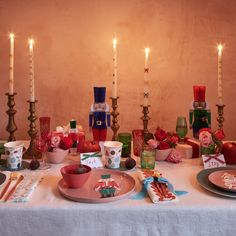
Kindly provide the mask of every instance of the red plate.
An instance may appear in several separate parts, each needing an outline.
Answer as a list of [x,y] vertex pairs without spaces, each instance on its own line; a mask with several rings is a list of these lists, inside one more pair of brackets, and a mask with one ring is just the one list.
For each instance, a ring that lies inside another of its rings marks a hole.
[[226,170],[221,170],[213,172],[208,176],[209,181],[216,186],[223,189],[227,191],[234,192],[236,192],[236,170],[228,169],[224,169]]
[[[135,187],[135,182],[134,178],[124,172],[119,171],[115,170],[105,169],[92,169],[91,175],[90,176],[88,180],[82,188],[72,189],[74,188],[69,188],[63,179],[60,180],[58,184],[58,188],[61,194],[65,197],[71,200],[80,202],[93,203],[105,203],[115,201],[126,198],[134,191]],[[94,187],[98,180],[101,179],[101,175],[105,175],[106,174],[111,174],[111,177],[119,184],[120,188],[116,193],[114,197],[101,198],[101,197],[100,193],[95,191]]]

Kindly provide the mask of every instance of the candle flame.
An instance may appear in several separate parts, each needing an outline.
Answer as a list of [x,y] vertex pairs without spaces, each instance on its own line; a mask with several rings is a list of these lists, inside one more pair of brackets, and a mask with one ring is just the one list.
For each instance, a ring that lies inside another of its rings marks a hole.
[[223,49],[223,45],[221,44],[220,43],[217,47],[219,53],[221,53]]
[[149,57],[150,49],[151,48],[145,48],[145,57],[148,58]]
[[116,50],[117,40],[115,37],[112,42],[114,50],[115,48]]
[[30,49],[32,50],[33,49],[34,41],[31,37],[28,41]]
[[10,33],[9,36],[10,40],[13,41],[15,36],[14,33]]

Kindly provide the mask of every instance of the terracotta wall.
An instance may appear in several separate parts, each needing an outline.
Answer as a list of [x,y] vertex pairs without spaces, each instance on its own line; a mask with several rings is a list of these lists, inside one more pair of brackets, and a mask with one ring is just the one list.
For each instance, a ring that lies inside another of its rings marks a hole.
[[40,0],[36,1],[28,0],[0,0],[0,140],[9,136],[5,130],[7,119],[5,112],[7,108],[5,94],[8,90],[9,44],[8,32],[12,31],[16,34],[15,45],[15,81],[14,88],[17,93],[16,100],[16,121],[18,128],[16,135],[18,139],[27,138],[28,122],[28,105],[26,101],[29,97],[28,62],[27,37],[32,36],[36,39],[35,58],[35,81],[37,102],[37,116],[52,116],[52,127],[62,124],[66,124],[71,118],[76,118],[83,126],[89,139],[90,135],[88,127],[88,116],[90,105],[93,101],[93,86],[107,86],[107,100],[110,104],[112,73],[112,39],[115,34],[119,40],[118,51],[118,75],[119,115],[120,131],[128,131],[143,126],[140,119],[143,87],[144,47],[148,45],[151,49],[150,70],[150,129],[154,130],[157,125],[169,130],[175,130],[176,116],[181,115],[188,116],[188,111],[193,97],[192,86],[196,84],[202,84],[207,86],[207,98],[212,110],[213,128],[217,128],[216,117],[217,87],[217,57],[216,44],[221,41],[226,45],[223,54],[223,95],[226,106],[225,111],[225,130],[228,139],[236,139],[236,101],[235,97],[236,79],[236,35],[235,31],[236,19],[236,1],[208,0],[100,0]]

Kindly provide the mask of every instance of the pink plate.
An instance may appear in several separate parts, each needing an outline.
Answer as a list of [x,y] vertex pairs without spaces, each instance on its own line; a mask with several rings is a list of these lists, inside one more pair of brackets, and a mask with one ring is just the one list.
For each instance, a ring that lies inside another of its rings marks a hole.
[[[61,194],[65,197],[71,200],[80,202],[93,203],[105,203],[114,201],[126,198],[127,197],[134,191],[135,187],[135,182],[134,178],[127,174],[127,173],[115,170],[107,169],[92,169],[91,175],[90,176],[88,180],[82,188],[73,189],[68,187],[64,180],[62,179],[60,180],[58,184],[58,188]],[[105,175],[106,174],[111,174],[111,177],[119,184],[120,188],[116,193],[114,197],[110,197],[104,198],[101,197],[99,192],[94,191],[94,187],[98,180],[101,179],[101,175]]]
[[209,181],[216,186],[223,189],[227,191],[234,192],[236,192],[236,170],[234,169],[224,169],[226,170],[221,170],[212,172],[208,177]]

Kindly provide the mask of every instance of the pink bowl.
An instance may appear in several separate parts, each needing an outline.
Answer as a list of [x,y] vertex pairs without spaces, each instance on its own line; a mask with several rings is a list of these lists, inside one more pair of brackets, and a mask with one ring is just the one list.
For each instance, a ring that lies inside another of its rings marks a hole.
[[64,180],[68,186],[68,187],[73,188],[80,188],[85,184],[89,177],[91,173],[91,169],[89,166],[83,165],[81,165],[87,169],[87,172],[79,174],[74,174],[75,170],[77,170],[79,166],[78,164],[74,164],[72,165],[68,165],[61,168],[61,173]]
[[58,164],[63,162],[69,151],[69,149],[67,150],[59,149],[59,148],[54,151],[52,152],[46,152],[46,156],[49,162],[54,164]]

